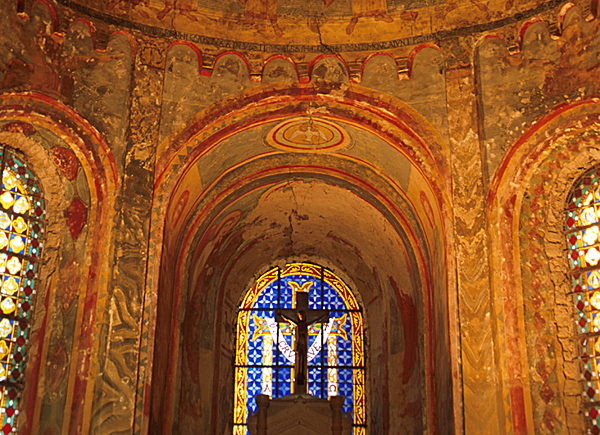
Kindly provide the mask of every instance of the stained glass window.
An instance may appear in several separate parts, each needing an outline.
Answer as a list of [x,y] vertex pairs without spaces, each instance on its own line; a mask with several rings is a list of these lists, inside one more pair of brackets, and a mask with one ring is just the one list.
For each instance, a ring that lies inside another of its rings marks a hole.
[[41,237],[43,232],[42,221],[45,213],[42,194],[36,179],[23,160],[0,143],[0,172],[2,176],[2,183],[0,191],[0,425],[0,430],[4,435],[16,431],[17,417],[19,412],[21,394],[23,387],[27,345],[29,341],[32,307],[42,249]]
[[578,336],[581,371],[582,394],[588,426],[588,433],[596,435],[600,434],[600,357],[600,202],[600,167],[585,175],[577,184],[567,205],[566,234],[568,245],[568,255],[571,268],[572,296],[576,314],[575,320]]
[[235,362],[234,435],[247,435],[248,415],[257,411],[255,396],[262,394],[275,398],[284,397],[294,393],[295,324],[275,322],[275,310],[296,308],[296,293],[309,292],[309,309],[321,309],[329,311],[329,320],[322,324],[316,323],[309,327],[308,356],[308,392],[313,396],[324,399],[339,395],[345,397],[343,411],[351,416],[354,435],[364,435],[366,431],[364,352],[363,341],[363,325],[361,309],[349,288],[328,269],[309,263],[292,263],[283,269],[275,268],[262,275],[244,297],[238,311]]

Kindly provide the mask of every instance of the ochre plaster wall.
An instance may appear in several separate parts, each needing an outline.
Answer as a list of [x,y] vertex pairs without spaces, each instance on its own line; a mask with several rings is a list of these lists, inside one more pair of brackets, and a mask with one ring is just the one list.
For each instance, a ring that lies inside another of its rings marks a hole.
[[[233,324],[241,294],[262,271],[286,261],[313,260],[341,273],[361,300],[367,320],[369,434],[416,433],[582,433],[585,429],[566,280],[561,215],[572,181],[599,161],[597,100],[600,45],[595,3],[563,4],[557,1],[368,2],[363,0],[235,2],[148,0],[125,1],[21,0],[0,3],[0,140],[23,154],[41,179],[49,203],[47,244],[20,424],[22,433],[204,433],[226,433],[231,423]],[[338,127],[345,142],[333,148],[294,149],[276,144],[269,132],[289,119]]]

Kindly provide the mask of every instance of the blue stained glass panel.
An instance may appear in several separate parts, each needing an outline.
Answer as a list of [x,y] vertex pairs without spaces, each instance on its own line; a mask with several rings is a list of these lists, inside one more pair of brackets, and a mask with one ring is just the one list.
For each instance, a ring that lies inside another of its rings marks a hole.
[[345,396],[344,406],[343,408],[344,412],[348,412],[352,409],[353,397],[353,373],[352,369],[338,369],[338,395]]
[[276,360],[277,360],[276,364],[278,364],[280,366],[291,366],[291,361],[287,359],[279,349],[278,347],[276,350],[277,351],[277,355]]
[[274,319],[274,311],[272,310],[258,310],[252,312],[257,315],[258,318],[263,319]]
[[[312,360],[308,362],[309,367],[314,366],[320,366],[323,359],[322,355],[324,350],[326,352],[327,343],[325,341],[323,345],[325,349],[321,349],[323,350],[317,354]],[[319,345],[321,340],[319,338]],[[325,357],[325,362],[326,360],[326,355]]]
[[[364,397],[364,385],[354,386],[352,373],[353,353],[352,319],[345,301],[337,289],[322,279],[329,271],[314,265],[296,263],[286,266],[286,273],[274,269],[258,279],[270,280],[264,285],[257,285],[255,293],[250,292],[240,307],[251,312],[249,316],[240,317],[245,322],[248,340],[243,342],[243,348],[236,347],[238,367],[248,367],[244,387],[246,393],[242,401],[236,399],[234,415],[235,435],[246,434],[246,429],[241,406],[253,413],[256,409],[255,396],[267,390],[262,384],[263,380],[272,384],[270,389],[273,398],[288,396],[292,393],[295,354],[294,350],[296,329],[292,322],[274,323],[276,309],[295,309],[296,293],[309,291],[309,309],[324,309],[329,311],[330,325],[325,332],[322,324],[314,324],[309,327],[308,345],[311,350],[309,356],[308,393],[316,397],[326,398],[329,390],[328,363],[340,368],[337,381],[338,394],[345,396],[345,411],[352,413],[357,405],[364,416],[364,401],[354,402],[354,388],[360,388]],[[328,345],[336,345],[337,349],[332,360],[328,360]],[[346,297],[351,293],[338,281],[334,282]],[[351,295],[352,307],[358,306]],[[357,346],[362,349],[362,335]],[[270,348],[273,354],[263,353]],[[358,325],[362,332],[362,320]],[[246,361],[240,365],[239,361]]]
[[277,397],[283,397],[287,396],[291,394],[291,367],[285,367],[283,368],[279,368],[277,376],[278,380],[278,386]]
[[338,365],[343,366],[352,366],[352,354],[350,349],[350,351],[346,350],[340,351],[338,349]]
[[248,390],[249,408],[252,412],[256,412],[256,403],[255,396],[262,393],[262,369],[258,368],[248,368]]
[[323,397],[323,390],[322,385],[323,373],[321,368],[309,368],[309,394],[310,394],[316,397]]
[[334,310],[342,309],[346,309],[346,306],[342,298],[334,288],[330,285],[326,283],[324,287],[324,301],[328,308]]
[[294,275],[282,278],[282,286],[281,290],[282,294],[286,294],[286,298],[282,298],[283,308],[292,308],[293,295],[294,291],[306,291],[308,288],[309,298],[309,309],[321,309],[321,292],[319,280],[318,280],[313,277],[302,275]]
[[278,298],[276,286],[271,285],[264,290],[257,299],[256,305],[265,308],[277,308],[277,298]]
[[[253,365],[257,365],[262,363],[262,356],[263,350],[262,339],[258,340],[250,340],[248,346],[248,365],[252,366]],[[253,334],[255,328],[250,328],[250,338]]]
[[293,308],[293,293],[290,288],[288,282],[288,278],[282,278],[281,281],[279,297],[279,308]]

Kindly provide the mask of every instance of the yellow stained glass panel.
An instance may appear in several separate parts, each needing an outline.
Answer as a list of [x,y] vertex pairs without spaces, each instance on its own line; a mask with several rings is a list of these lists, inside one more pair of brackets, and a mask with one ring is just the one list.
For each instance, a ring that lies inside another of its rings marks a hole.
[[9,241],[8,237],[6,233],[2,231],[0,231],[0,249],[5,249],[7,246]]
[[0,321],[0,338],[5,338],[9,336],[11,334],[12,330],[12,326],[9,320],[5,318],[1,320]]
[[5,340],[1,340],[0,343],[0,360],[5,359],[5,357],[9,354],[10,348],[8,344]]
[[580,214],[581,223],[584,225],[589,225],[595,222],[595,219],[596,215],[594,207],[588,207],[584,209],[583,209]]
[[4,314],[10,314],[15,310],[16,306],[14,302],[11,298],[4,298],[4,299],[0,304],[0,308]]
[[598,226],[594,226],[592,227],[587,229],[584,234],[583,238],[584,242],[588,245],[592,245],[593,244],[598,240],[599,230]]
[[2,291],[4,294],[13,295],[19,288],[16,279],[12,277],[8,277],[4,282],[2,286]]
[[9,229],[10,223],[11,221],[9,216],[7,213],[0,211],[0,229],[4,229],[5,230]]
[[0,204],[6,209],[8,209],[13,205],[14,201],[14,195],[9,192],[4,192],[0,197]]
[[590,302],[592,306],[596,309],[600,309],[600,292],[594,292],[590,299]]
[[30,208],[30,206],[29,202],[26,197],[20,196],[17,195],[18,199],[16,200],[13,208],[16,213],[23,214],[27,212]]
[[597,265],[600,260],[600,253],[596,248],[592,248],[587,251],[587,252],[585,256],[586,263],[591,266],[593,266]]
[[596,271],[591,272],[588,277],[588,283],[592,288],[597,289],[600,285],[600,274],[598,270],[594,270]]
[[14,257],[11,257],[6,264],[6,267],[11,274],[16,275],[21,269],[21,263],[18,258]]
[[6,254],[2,254],[4,253],[0,254],[0,273],[4,273],[5,271],[7,257]]
[[3,177],[2,180],[4,189],[8,190],[12,190],[16,187],[18,183],[17,179],[14,174],[10,172],[5,170],[3,173]]
[[17,232],[22,234],[26,231],[28,227],[27,222],[21,217],[19,217],[13,221],[13,230]]
[[22,253],[25,247],[25,245],[23,237],[17,236],[16,236],[11,239],[10,244],[10,245],[12,252],[18,253]]

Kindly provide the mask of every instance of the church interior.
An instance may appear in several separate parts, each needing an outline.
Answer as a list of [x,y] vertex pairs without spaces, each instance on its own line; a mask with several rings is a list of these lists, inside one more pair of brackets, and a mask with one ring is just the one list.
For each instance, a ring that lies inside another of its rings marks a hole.
[[[445,434],[600,434],[600,20],[597,0],[354,0],[2,0],[0,4],[0,427],[2,434],[161,434],[246,435],[261,393],[274,402],[300,388],[293,377],[307,372],[307,391],[325,401],[341,395],[352,435]],[[280,316],[298,308],[308,292],[310,320],[300,325]]]

